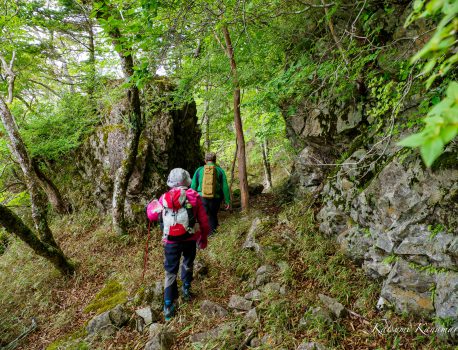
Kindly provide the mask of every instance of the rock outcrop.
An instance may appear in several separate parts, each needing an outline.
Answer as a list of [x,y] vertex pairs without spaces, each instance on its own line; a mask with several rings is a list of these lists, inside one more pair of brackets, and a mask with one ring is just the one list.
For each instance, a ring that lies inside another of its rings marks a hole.
[[[142,106],[144,121],[144,127],[141,136],[136,164],[128,186],[125,212],[131,219],[142,215],[146,201],[157,195],[166,188],[165,184],[168,172],[173,168],[180,167],[188,170],[191,174],[201,164],[203,156],[199,142],[201,133],[197,123],[196,106],[193,101],[180,106],[173,106],[171,94],[173,88],[157,82],[151,82],[150,86],[142,96]],[[79,176],[75,181],[75,185],[102,211],[107,211],[111,206],[114,176],[123,159],[123,154],[126,143],[126,134],[125,119],[126,101],[122,99],[112,105],[100,107],[102,116],[101,123],[78,151],[78,168]]]
[[370,73],[385,74],[385,84],[398,85],[395,76],[399,70],[391,63],[413,55],[419,46],[396,40],[401,37],[420,38],[420,34],[427,32],[427,23],[419,21],[407,28],[402,27],[411,8],[406,3],[391,3],[397,16],[382,16],[384,11],[374,11],[384,36],[379,39],[390,43],[390,50],[382,50],[367,71],[367,77],[360,77],[354,81],[355,88],[349,98],[318,92],[312,96],[305,96],[300,104],[292,107],[285,102],[283,108],[289,138],[298,151],[290,183],[296,194],[317,196],[322,204],[317,217],[321,232],[337,239],[344,251],[362,267],[370,277],[377,279],[382,283],[381,298],[398,311],[457,322],[458,258],[458,146],[452,142],[431,169],[425,168],[418,151],[399,148],[397,142],[413,131],[412,121],[419,119],[419,106],[425,99],[423,82],[414,83],[403,91],[398,115],[390,108],[378,115],[374,113],[377,90],[361,89],[370,85]]

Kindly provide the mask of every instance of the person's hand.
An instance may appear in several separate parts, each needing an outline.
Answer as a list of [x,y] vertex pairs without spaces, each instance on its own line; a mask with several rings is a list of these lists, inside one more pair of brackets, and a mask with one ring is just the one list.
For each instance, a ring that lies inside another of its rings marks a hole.
[[199,240],[198,245],[199,249],[205,249],[207,246],[207,240]]
[[226,209],[224,210],[229,210],[230,208],[230,204],[225,204],[224,208]]

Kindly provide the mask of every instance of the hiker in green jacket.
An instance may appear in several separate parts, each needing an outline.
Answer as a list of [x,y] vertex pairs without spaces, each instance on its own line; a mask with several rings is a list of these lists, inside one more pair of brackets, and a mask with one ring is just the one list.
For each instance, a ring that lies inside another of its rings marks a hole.
[[206,164],[197,169],[192,179],[191,188],[197,191],[202,198],[202,201],[208,216],[210,225],[210,235],[218,227],[218,219],[217,215],[223,200],[224,200],[226,210],[230,208],[230,198],[229,189],[225,172],[222,168],[216,165],[216,153],[207,153],[205,156],[205,160]]

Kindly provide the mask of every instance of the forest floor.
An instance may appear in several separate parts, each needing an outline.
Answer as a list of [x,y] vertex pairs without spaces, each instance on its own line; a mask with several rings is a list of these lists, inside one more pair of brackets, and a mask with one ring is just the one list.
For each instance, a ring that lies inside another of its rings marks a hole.
[[[198,252],[197,259],[208,267],[208,273],[196,279],[193,284],[194,299],[188,303],[180,303],[176,317],[166,326],[174,333],[176,341],[173,349],[236,349],[249,348],[244,342],[247,327],[243,312],[231,312],[224,319],[212,318],[201,314],[200,305],[204,299],[213,301],[227,309],[229,298],[234,294],[243,296],[252,290],[257,269],[263,265],[270,265],[276,268],[271,280],[285,287],[285,293],[268,292],[256,306],[259,321],[248,326],[264,344],[256,349],[295,349],[304,340],[318,342],[330,348],[347,349],[453,349],[433,338],[414,331],[420,320],[397,315],[390,311],[378,312],[375,307],[380,287],[379,283],[367,279],[362,270],[354,265],[338,248],[335,242],[319,233],[313,219],[313,209],[307,209],[302,202],[280,204],[279,198],[271,194],[263,194],[252,198],[252,210],[247,214],[222,212],[220,231],[209,239],[209,248]],[[78,273],[71,279],[63,279],[42,259],[36,257],[21,241],[13,241],[0,259],[0,346],[13,339],[30,325],[33,316],[37,321],[39,327],[23,341],[18,349],[143,349],[148,339],[148,335],[139,333],[131,326],[121,328],[114,336],[97,339],[90,345],[80,339],[84,337],[86,324],[94,315],[124,302],[132,312],[143,305],[136,305],[135,296],[141,288],[163,280],[163,259],[158,228],[153,228],[146,275],[142,285],[143,258],[147,227],[134,229],[127,237],[117,237],[110,229],[109,221],[93,212],[88,212],[55,219],[52,228],[63,249],[78,265]],[[332,297],[360,316],[350,315],[330,322],[313,316],[313,309],[320,306],[319,293]],[[216,338],[205,345],[191,344],[188,336],[231,321],[233,336]],[[256,242],[260,245],[262,253],[241,248],[255,217],[262,220],[260,228],[256,232]],[[392,330],[398,327],[412,329],[412,332],[376,331],[386,326],[385,318]]]

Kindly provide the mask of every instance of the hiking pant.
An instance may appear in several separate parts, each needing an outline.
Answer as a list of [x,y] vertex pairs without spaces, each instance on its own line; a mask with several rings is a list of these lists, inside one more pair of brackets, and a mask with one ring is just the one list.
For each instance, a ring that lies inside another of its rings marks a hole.
[[220,208],[221,202],[221,198],[211,198],[213,199],[206,198],[202,198],[202,201],[207,214],[209,220],[210,230],[210,234],[214,233],[213,232],[218,226],[219,225],[217,216]]
[[184,284],[190,284],[193,277],[193,266],[196,254],[196,240],[173,243],[167,243],[164,247],[164,253],[165,257],[164,262],[165,273],[164,294],[164,299],[173,301],[178,297],[177,276],[180,265],[181,256],[183,256],[183,260],[181,266],[181,279]]

